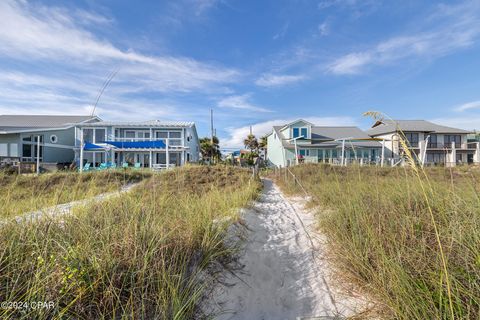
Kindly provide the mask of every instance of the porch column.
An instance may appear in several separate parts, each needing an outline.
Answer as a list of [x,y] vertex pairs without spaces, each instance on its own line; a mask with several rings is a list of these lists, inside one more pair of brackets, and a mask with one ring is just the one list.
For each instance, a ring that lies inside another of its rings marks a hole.
[[169,162],[170,159],[169,154],[169,140],[168,138],[164,141],[166,141],[166,168],[168,169],[170,165]]
[[385,155],[385,139],[383,139],[382,142],[381,160],[381,167],[385,166],[384,165]]
[[451,145],[451,150],[449,156],[450,159],[449,160],[448,166],[451,167],[455,167],[456,165],[456,149],[455,142],[452,142]]
[[475,151],[473,160],[474,164],[480,164],[480,142],[476,142],[475,145]]
[[341,166],[346,166],[345,151],[345,139],[342,140],[342,144],[341,161]]
[[419,143],[419,150],[418,159],[420,163],[420,164],[423,168],[425,162],[426,150],[426,141],[424,140],[420,140]]
[[38,135],[37,138],[37,150],[36,155],[37,159],[36,164],[36,172],[38,176],[40,172],[40,135]]
[[[113,146],[111,149],[111,163],[112,165],[115,161],[115,152]],[[112,137],[113,139],[111,140],[115,141],[116,137],[115,136],[115,127],[112,127]]]
[[153,155],[153,153],[150,149],[149,154],[149,167],[151,170],[152,166],[153,160],[152,161]]
[[83,128],[81,128],[80,131],[80,161],[79,166],[80,172],[83,172],[83,168],[84,152],[84,139]]

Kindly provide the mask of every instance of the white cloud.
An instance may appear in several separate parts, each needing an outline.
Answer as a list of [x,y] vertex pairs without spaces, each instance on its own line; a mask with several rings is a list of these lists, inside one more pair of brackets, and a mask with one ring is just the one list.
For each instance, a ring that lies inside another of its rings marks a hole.
[[326,21],[318,25],[318,29],[320,36],[325,36],[329,35],[330,31],[330,27],[328,22]]
[[[332,73],[337,74],[353,74],[362,72],[367,66],[382,65],[398,61],[402,59],[423,57],[432,58],[443,56],[457,50],[471,46],[480,35],[480,2],[476,1],[468,1],[457,6],[440,6],[431,16],[426,18],[427,24],[423,24],[423,30],[417,31],[412,31],[408,34],[394,37],[382,42],[367,50],[350,53],[340,57],[335,60],[328,66],[327,70]],[[428,23],[433,25],[429,27]]]
[[251,95],[249,94],[245,94],[243,95],[235,95],[226,97],[220,100],[219,100],[217,105],[222,108],[238,109],[243,110],[253,111],[260,112],[270,112],[272,111],[265,108],[254,105],[250,102],[249,102]]
[[362,53],[352,53],[344,56],[338,59],[332,64],[328,67],[329,71],[335,74],[355,74],[360,72],[364,66],[372,61],[372,55],[367,52]]
[[480,100],[476,101],[474,101],[463,104],[456,107],[455,108],[456,111],[460,111],[460,112],[473,109],[480,109]]
[[195,7],[196,10],[195,11],[196,15],[199,15],[203,13],[209,9],[215,6],[219,1],[217,0],[193,0],[192,3]]
[[[235,148],[243,148],[243,141],[250,132],[250,126],[243,126],[236,128],[228,128],[226,129],[229,135],[229,137],[225,139],[221,139],[222,147]],[[308,117],[303,119],[319,126],[353,126],[357,125],[355,119],[348,117]],[[252,125],[252,133],[258,138],[263,136],[271,132],[273,126],[281,126],[297,120],[299,118],[288,118],[284,119],[270,120],[258,123]]]
[[[117,47],[107,40],[100,39],[82,26],[76,23],[77,19],[64,10],[48,7],[38,6],[25,2],[6,0],[0,3],[0,55],[28,61],[49,61],[53,63],[63,62],[81,68],[105,67],[110,65],[110,69],[119,65],[122,69],[119,75],[126,74],[130,77],[136,76],[150,83],[159,91],[188,91],[208,87],[213,84],[233,82],[240,74],[235,70],[224,68],[183,57],[165,56],[150,56],[139,53],[133,50],[124,50]],[[95,16],[96,20],[100,20],[99,16]]]
[[303,75],[279,75],[269,74],[265,74],[258,78],[255,82],[255,84],[259,86],[268,87],[276,87],[298,82],[306,79],[307,78]]

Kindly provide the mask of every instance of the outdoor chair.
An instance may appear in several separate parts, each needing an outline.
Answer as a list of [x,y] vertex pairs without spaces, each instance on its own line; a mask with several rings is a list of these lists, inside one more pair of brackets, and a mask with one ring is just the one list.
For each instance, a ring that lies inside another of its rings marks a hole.
[[87,171],[91,170],[91,163],[89,163],[87,162],[83,167],[83,171]]
[[104,170],[108,168],[108,167],[107,163],[101,163],[97,170]]
[[116,169],[117,168],[117,164],[115,163],[111,163],[110,168],[112,169]]
[[129,166],[128,162],[124,162],[123,164],[122,162],[122,168],[128,168]]
[[134,164],[134,169],[140,169],[141,167],[141,163],[138,163],[138,162]]

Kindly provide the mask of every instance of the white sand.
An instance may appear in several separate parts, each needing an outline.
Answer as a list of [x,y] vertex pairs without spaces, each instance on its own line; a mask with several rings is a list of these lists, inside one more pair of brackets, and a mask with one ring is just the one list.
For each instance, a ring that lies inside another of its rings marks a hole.
[[[133,184],[129,184],[122,186],[120,190],[112,192],[100,194],[93,197],[62,204],[59,204],[55,206],[49,207],[36,211],[27,213],[17,216],[13,218],[19,223],[24,222],[31,222],[36,220],[42,217],[50,217],[63,215],[71,213],[74,207],[83,206],[96,202],[104,201],[110,198],[119,196],[124,193],[128,192],[138,185],[138,182]],[[0,225],[2,222],[0,220]]]
[[264,180],[264,191],[259,200],[243,216],[248,231],[244,250],[241,254],[240,262],[244,267],[233,275],[227,274],[225,283],[214,289],[207,308],[222,313],[216,319],[277,319],[340,319],[346,316],[353,316],[367,304],[359,298],[347,297],[338,293],[329,278],[330,273],[323,249],[324,238],[314,230],[315,221],[312,213],[303,209],[302,203],[293,199],[286,199],[277,187],[269,180]]

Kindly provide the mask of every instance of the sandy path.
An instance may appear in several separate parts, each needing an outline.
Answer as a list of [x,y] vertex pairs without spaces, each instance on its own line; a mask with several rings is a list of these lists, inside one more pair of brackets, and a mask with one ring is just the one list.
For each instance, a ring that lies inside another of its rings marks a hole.
[[[87,205],[94,202],[103,201],[110,198],[119,196],[124,193],[129,191],[139,183],[134,184],[128,184],[124,186],[123,185],[119,191],[110,192],[97,195],[93,197],[75,201],[41,209],[36,211],[23,214],[15,217],[11,219],[15,220],[19,223],[24,222],[29,222],[34,221],[38,219],[43,216],[56,216],[63,215],[71,213],[72,209],[77,206]],[[10,219],[4,219],[5,221]],[[2,221],[0,221],[1,226]]]
[[328,280],[328,265],[322,251],[324,239],[314,231],[314,215],[302,209],[302,203],[285,198],[277,187],[269,180],[264,180],[264,192],[251,209],[246,211],[243,217],[248,228],[245,249],[239,261],[244,267],[234,275],[228,276],[224,285],[220,285],[214,294],[211,303],[224,312],[216,319],[338,319],[355,314],[356,307],[366,304],[362,301],[343,297],[334,291]]

